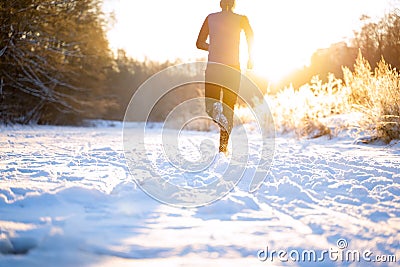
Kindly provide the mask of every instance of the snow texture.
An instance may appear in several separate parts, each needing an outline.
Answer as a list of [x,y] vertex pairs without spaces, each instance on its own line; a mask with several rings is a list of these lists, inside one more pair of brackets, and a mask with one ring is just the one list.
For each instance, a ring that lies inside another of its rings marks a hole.
[[[270,172],[261,188],[254,193],[248,193],[245,185],[253,167],[249,166],[242,181],[229,195],[211,205],[194,209],[180,209],[159,203],[138,189],[125,164],[121,125],[104,124],[96,127],[17,126],[0,128],[0,266],[238,266],[310,266],[310,262],[261,261],[256,257],[259,249],[314,250],[319,251],[337,247],[336,241],[344,237],[350,249],[369,249],[376,255],[397,255],[400,260],[400,144],[394,141],[389,145],[356,145],[350,137],[322,138],[311,140],[297,140],[288,136],[277,136],[275,155]],[[324,261],[313,264],[317,266],[369,266],[373,264]],[[189,134],[194,140],[208,136],[217,140],[216,132],[193,132]],[[222,171],[227,162],[223,159],[214,171]],[[397,266],[397,263],[379,263],[378,266]],[[166,168],[169,162],[157,162]],[[136,175],[140,175],[141,166],[137,166]],[[176,172],[177,184],[182,177]],[[206,179],[199,174],[198,180]]]

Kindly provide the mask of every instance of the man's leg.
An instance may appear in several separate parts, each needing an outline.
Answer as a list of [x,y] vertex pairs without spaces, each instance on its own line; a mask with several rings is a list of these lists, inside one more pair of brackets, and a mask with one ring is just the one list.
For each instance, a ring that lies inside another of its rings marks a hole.
[[226,131],[225,130],[219,122],[215,120],[214,115],[215,115],[214,106],[215,103],[220,102],[221,93],[222,89],[221,87],[211,83],[205,83],[205,103],[206,111],[209,117],[213,119],[214,122],[218,123],[218,124],[220,128],[220,141],[219,152],[227,153],[227,147],[229,136],[228,132]]
[[226,130],[227,130],[230,135],[231,132],[233,127],[234,107],[237,101],[238,96],[236,92],[234,92],[230,89],[224,88],[223,91],[223,113],[227,119],[228,123],[228,126]]
[[208,115],[213,119],[213,109],[214,103],[219,102],[220,102],[221,89],[220,86],[215,85],[215,84],[205,82],[205,108]]
[[227,127],[225,128],[221,127],[220,132],[220,144],[219,151],[222,152],[227,153],[228,149],[227,149],[229,141],[230,134],[232,130],[233,126],[234,114],[234,107],[236,103],[238,97],[236,93],[231,91],[231,90],[224,88],[223,91],[223,113],[227,120]]
[[216,82],[219,77],[218,71],[217,67],[211,64],[210,63],[207,67],[205,74],[205,108],[208,115],[213,119],[213,111],[214,103],[219,102],[220,102],[221,92],[221,86],[217,85]]
[[234,107],[237,101],[239,88],[240,86],[241,74],[239,70],[229,70],[229,84],[230,88],[223,88],[223,113],[227,120],[227,125],[226,129],[221,128],[220,133],[220,152],[226,153],[230,135],[233,127],[234,115]]

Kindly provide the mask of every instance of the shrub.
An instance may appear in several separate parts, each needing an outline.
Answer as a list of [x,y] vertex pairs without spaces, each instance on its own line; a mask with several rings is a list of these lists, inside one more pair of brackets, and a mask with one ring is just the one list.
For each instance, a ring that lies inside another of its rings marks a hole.
[[378,139],[387,142],[396,139],[400,139],[400,77],[398,71],[394,69],[382,58],[373,72],[369,63],[364,59],[360,52],[355,65],[355,69],[353,74],[348,68],[343,68],[344,76],[344,81],[347,87],[351,89],[349,100],[352,108],[363,113],[363,118],[360,122],[361,130],[371,135],[371,140]]

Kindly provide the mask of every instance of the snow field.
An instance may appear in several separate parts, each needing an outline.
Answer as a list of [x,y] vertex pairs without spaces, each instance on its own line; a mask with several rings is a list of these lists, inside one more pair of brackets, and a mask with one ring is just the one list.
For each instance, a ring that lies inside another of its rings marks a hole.
[[[267,246],[271,249],[323,250],[337,247],[336,240],[343,238],[347,240],[350,249],[369,249],[376,255],[396,255],[400,260],[400,143],[392,142],[389,146],[354,144],[351,138],[344,136],[331,139],[297,140],[288,136],[277,136],[274,160],[270,172],[260,189],[254,193],[248,193],[248,181],[251,177],[251,170],[245,174],[242,180],[232,192],[221,200],[210,205],[194,209],[179,209],[159,203],[138,189],[125,164],[121,128],[105,126],[80,128],[72,127],[33,126],[4,127],[0,129],[0,266],[250,266],[291,265],[309,266],[311,262],[262,262],[257,259],[257,252]],[[213,171],[219,173],[227,162],[223,161],[216,169],[197,174],[190,183],[207,181]],[[190,137],[195,140],[207,137],[216,139],[216,133],[190,132]],[[349,263],[326,261],[315,266],[335,266],[339,265],[366,266],[362,263]],[[176,173],[174,182],[181,183],[186,182]],[[397,266],[396,263],[376,263],[380,266]],[[157,162],[161,166],[167,167],[168,162]],[[136,175],[140,175],[141,166],[137,166]],[[255,145],[250,137],[250,148]],[[250,154],[250,160],[258,155]]]

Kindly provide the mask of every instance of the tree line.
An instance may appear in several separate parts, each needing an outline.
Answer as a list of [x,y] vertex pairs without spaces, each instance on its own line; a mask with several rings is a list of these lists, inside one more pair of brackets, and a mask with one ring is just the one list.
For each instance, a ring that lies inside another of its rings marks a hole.
[[[80,124],[86,119],[108,119],[121,120],[129,100],[136,89],[150,76],[177,62],[163,62],[141,61],[130,58],[121,49],[115,56],[110,49],[106,35],[110,19],[101,9],[102,0],[9,0],[0,2],[0,123]],[[345,44],[337,44],[328,49],[316,51],[312,59],[312,64],[292,75],[286,80],[298,85],[308,82],[316,73],[325,78],[328,72],[335,73],[340,78],[341,65],[352,66],[359,48],[372,65],[379,61],[382,55],[393,67],[400,68],[400,18],[398,9],[395,9],[376,23],[363,16],[364,27],[355,34],[353,44],[349,47]]]
[[[392,8],[390,12],[376,21],[368,16],[364,15],[360,18],[363,24],[360,30],[354,32],[354,36],[349,44],[342,42],[332,44],[329,48],[319,49],[312,54],[310,65],[295,71],[286,77],[277,87],[283,87],[292,84],[294,88],[298,88],[302,85],[308,83],[314,76],[318,75],[323,81],[327,81],[329,73],[333,74],[338,78],[343,78],[342,66],[346,66],[352,70],[360,50],[365,59],[373,66],[377,65],[383,57],[387,63],[398,70],[400,69],[400,9],[396,8]],[[391,1],[396,7],[396,1]]]
[[0,122],[5,123],[71,124],[80,124],[85,119],[97,118],[110,119],[122,119],[125,108],[135,88],[156,72],[172,64],[168,62],[162,63],[146,61],[142,62],[128,58],[123,51],[119,51],[116,58],[111,51],[105,34],[110,19],[102,12],[102,0],[9,0],[11,1],[0,1]]

